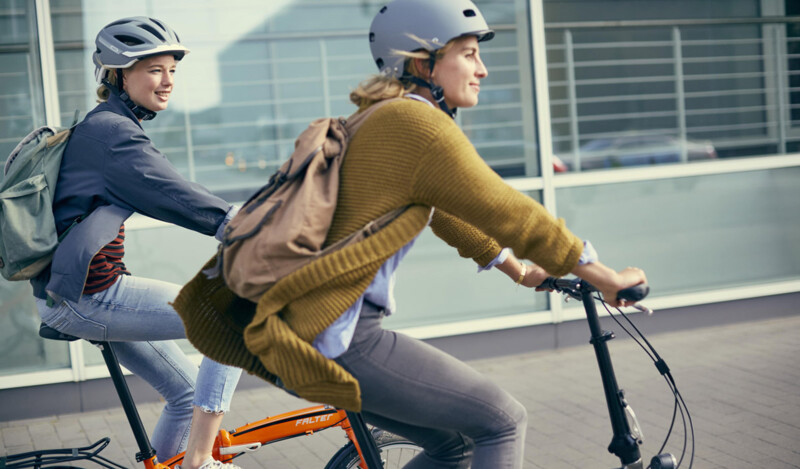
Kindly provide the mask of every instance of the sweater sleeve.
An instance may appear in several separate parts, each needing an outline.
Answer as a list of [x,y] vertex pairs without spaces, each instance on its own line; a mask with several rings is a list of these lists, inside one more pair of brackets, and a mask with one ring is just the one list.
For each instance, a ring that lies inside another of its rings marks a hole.
[[471,258],[482,267],[488,265],[499,253],[501,249],[497,242],[473,226],[441,210],[435,210],[431,223],[431,227],[434,233],[452,247],[456,248],[461,256],[465,258]]
[[441,126],[421,159],[413,176],[413,196],[416,202],[433,206],[448,213],[469,224],[495,240],[502,246],[510,247],[517,257],[527,259],[539,265],[553,276],[564,276],[576,266],[582,251],[582,241],[566,228],[563,219],[556,219],[538,203],[529,197],[512,188],[489,168],[460,129],[450,119],[435,119],[434,125]]

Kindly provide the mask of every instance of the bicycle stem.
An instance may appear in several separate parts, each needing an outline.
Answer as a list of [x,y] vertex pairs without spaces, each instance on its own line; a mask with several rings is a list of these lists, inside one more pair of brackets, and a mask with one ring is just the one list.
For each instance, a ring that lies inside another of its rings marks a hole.
[[608,447],[608,451],[618,457],[623,465],[621,469],[634,469],[642,467],[641,456],[639,449],[640,442],[633,436],[625,414],[624,392],[619,389],[607,344],[615,335],[611,332],[602,330],[592,294],[595,289],[588,282],[582,281],[579,287],[581,296],[591,333],[591,338],[590,342],[594,348],[600,371],[614,437]]

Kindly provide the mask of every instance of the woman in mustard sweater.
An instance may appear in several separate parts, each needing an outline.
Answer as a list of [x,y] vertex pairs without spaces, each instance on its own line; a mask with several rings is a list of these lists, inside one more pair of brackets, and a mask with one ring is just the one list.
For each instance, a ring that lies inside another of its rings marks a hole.
[[334,243],[380,216],[401,207],[410,207],[386,228],[360,242],[316,260],[277,282],[259,299],[255,312],[235,308],[235,296],[217,279],[208,279],[201,273],[184,288],[175,305],[186,323],[187,334],[197,348],[217,361],[238,366],[287,388],[304,398],[362,412],[368,422],[405,437],[425,448],[406,468],[522,468],[526,417],[525,407],[493,382],[458,360],[418,340],[381,328],[381,319],[394,311],[393,278],[396,268],[426,225],[464,257],[473,258],[482,269],[497,267],[518,284],[536,288],[547,275],[561,276],[571,272],[597,286],[611,305],[617,306],[617,291],[646,281],[643,271],[631,267],[617,273],[598,262],[592,247],[575,236],[535,201],[510,187],[486,165],[452,118],[456,108],[477,105],[481,79],[488,73],[480,58],[479,43],[495,36],[470,0],[395,0],[377,13],[370,30],[370,47],[381,73],[361,84],[350,96],[360,111],[384,99],[403,97],[375,109],[352,138],[341,171],[339,199],[326,244]]

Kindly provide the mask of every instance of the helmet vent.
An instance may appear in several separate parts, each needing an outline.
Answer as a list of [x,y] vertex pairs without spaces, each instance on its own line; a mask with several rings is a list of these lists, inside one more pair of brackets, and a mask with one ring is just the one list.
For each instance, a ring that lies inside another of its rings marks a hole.
[[465,17],[474,17],[476,16],[476,12],[475,11],[471,9],[466,9],[468,10],[464,10],[463,13]]
[[375,40],[375,34],[372,32],[370,32],[369,35],[369,42],[374,42]]
[[129,46],[134,46],[144,44],[144,41],[138,38],[132,36],[124,35],[114,35],[115,39]]
[[387,9],[389,7],[385,6],[381,8],[379,12],[379,13],[383,14],[381,13],[384,13]]
[[382,58],[378,58],[377,60],[376,58],[376,63],[379,69],[383,69],[384,65],[384,62]]
[[168,29],[163,23],[158,20],[154,18],[149,18],[152,22],[159,26],[161,29],[166,30]]
[[162,41],[166,41],[166,40],[161,33],[151,26],[144,24],[139,24],[138,27],[147,31],[153,35],[157,37]]

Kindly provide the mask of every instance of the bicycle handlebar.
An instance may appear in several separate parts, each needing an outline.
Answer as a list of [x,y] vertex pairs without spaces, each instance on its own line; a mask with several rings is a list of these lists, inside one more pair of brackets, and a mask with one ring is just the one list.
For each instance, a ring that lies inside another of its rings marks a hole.
[[[539,287],[554,290],[580,300],[581,296],[580,291],[582,288],[592,292],[598,291],[595,287],[580,278],[566,279],[547,277]],[[643,283],[638,285],[618,291],[617,299],[621,299],[626,301],[637,302],[646,297],[649,293],[649,284]]]

